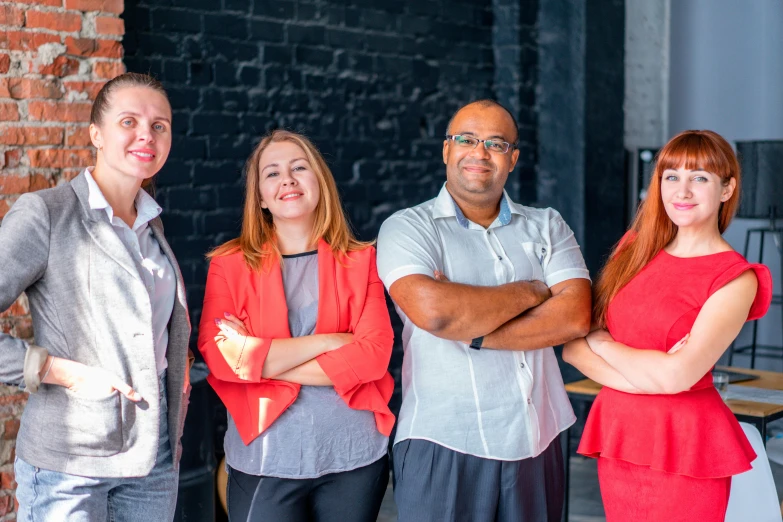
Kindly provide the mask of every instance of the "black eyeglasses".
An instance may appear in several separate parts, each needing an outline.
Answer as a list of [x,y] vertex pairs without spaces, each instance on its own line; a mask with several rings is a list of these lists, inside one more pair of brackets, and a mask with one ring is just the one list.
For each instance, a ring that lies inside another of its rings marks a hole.
[[503,153],[504,154],[508,152],[514,145],[504,141],[495,139],[490,139],[482,140],[471,136],[461,135],[446,135],[446,138],[453,141],[457,146],[467,149],[474,149],[480,142],[484,144],[485,149],[491,152]]

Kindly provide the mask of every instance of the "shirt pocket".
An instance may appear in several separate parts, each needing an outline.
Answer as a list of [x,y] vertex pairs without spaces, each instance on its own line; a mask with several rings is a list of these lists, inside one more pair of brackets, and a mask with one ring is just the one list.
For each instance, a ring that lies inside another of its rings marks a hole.
[[546,244],[538,242],[522,242],[522,247],[532,268],[532,271],[530,279],[535,280],[544,281],[544,266],[547,260],[548,249]]

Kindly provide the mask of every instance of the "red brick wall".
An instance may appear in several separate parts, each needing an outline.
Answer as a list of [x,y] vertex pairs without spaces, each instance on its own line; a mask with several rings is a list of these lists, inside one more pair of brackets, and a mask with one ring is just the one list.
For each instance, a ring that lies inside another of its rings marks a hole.
[[[92,162],[93,154],[88,135],[88,125],[91,101],[104,81],[124,72],[122,40],[124,25],[119,16],[124,6],[123,0],[17,0],[0,2],[0,219],[4,216],[17,197],[23,193],[53,186],[71,178]],[[0,521],[15,520],[13,468],[15,438],[26,397],[15,388],[0,386]],[[0,315],[0,330],[20,338],[31,340],[33,333],[26,300],[23,296],[11,308]]]

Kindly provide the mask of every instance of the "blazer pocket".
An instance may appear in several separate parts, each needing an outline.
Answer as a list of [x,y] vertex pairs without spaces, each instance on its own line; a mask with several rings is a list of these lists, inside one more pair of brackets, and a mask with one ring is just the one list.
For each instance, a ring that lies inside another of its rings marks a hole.
[[116,391],[106,397],[94,398],[84,397],[62,387],[54,387],[47,398],[45,409],[46,415],[45,429],[48,434],[44,439],[47,449],[62,453],[94,457],[107,457],[119,453],[123,446],[121,395]]

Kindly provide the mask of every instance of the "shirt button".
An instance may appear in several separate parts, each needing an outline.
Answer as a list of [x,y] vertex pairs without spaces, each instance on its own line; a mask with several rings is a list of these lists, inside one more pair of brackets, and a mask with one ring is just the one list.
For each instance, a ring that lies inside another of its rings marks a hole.
[[502,261],[504,259],[500,256],[498,256],[498,260]]
[[532,404],[532,399],[530,398],[528,398],[527,401],[528,404]]
[[491,234],[491,231],[489,230],[487,230],[487,234]]
[[520,368],[524,369],[525,367],[525,363],[523,362],[521,363],[520,364]]

